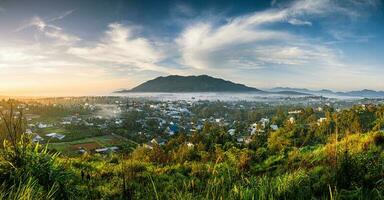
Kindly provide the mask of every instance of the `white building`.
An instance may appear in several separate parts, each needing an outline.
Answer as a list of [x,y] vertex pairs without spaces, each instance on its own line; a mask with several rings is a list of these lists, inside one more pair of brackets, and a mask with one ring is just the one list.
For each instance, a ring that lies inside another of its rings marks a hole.
[[38,128],[43,129],[43,128],[47,128],[49,126],[47,124],[39,123],[38,126]]
[[289,111],[288,114],[299,114],[303,112],[300,110],[295,110],[293,111]]
[[289,121],[291,124],[295,123],[295,118],[294,117],[290,117],[289,120]]
[[34,143],[39,142],[40,142],[44,140],[40,135],[37,134],[36,133],[32,139],[32,142],[36,142]]
[[260,122],[265,128],[266,124],[267,124],[271,121],[267,118],[262,118],[260,121]]
[[276,125],[270,125],[270,128],[274,131],[278,130],[278,126]]
[[194,144],[190,142],[187,143],[188,148],[193,148],[194,146]]
[[156,139],[152,139],[150,142],[153,144],[158,144],[158,143]]
[[97,153],[99,153],[114,152],[118,150],[120,148],[116,147],[107,147],[103,148],[97,149],[94,151]]
[[56,133],[50,133],[45,135],[48,137],[55,138],[61,140],[65,138],[65,135]]
[[232,136],[235,135],[235,131],[237,130],[233,129],[229,129],[228,132],[228,134]]
[[320,124],[326,121],[328,119],[326,118],[319,118],[317,121],[317,123],[320,127]]

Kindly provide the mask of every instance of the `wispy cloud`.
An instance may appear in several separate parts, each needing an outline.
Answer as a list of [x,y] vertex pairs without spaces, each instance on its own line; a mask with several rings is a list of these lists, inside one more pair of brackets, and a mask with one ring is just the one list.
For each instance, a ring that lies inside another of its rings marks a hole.
[[371,34],[369,35],[367,35],[357,34],[350,30],[347,30],[331,29],[327,32],[337,41],[333,41],[330,43],[345,42],[351,42],[349,41],[358,42],[366,42],[370,40],[375,38],[375,36]]
[[77,47],[73,47],[68,50],[68,53],[84,59],[90,61],[100,62],[140,69],[151,70],[158,70],[156,63],[162,60],[164,56],[159,48],[155,47],[155,43],[143,37],[135,36],[135,28],[133,27],[124,26],[118,23],[113,23],[109,25],[104,37],[99,41],[97,41],[93,46],[85,47],[81,46]]
[[60,45],[67,45],[80,41],[80,38],[72,34],[67,33],[60,27],[53,24],[53,22],[64,19],[66,17],[72,14],[75,10],[69,10],[58,16],[53,17],[45,20],[38,16],[33,17],[25,24],[16,29],[15,32],[19,32],[25,30],[29,28],[35,28],[46,37],[56,40],[55,42]]
[[32,17],[32,18],[22,25],[15,30],[15,32],[19,32],[25,29],[32,27],[36,27],[41,30],[42,30],[47,27],[50,27],[56,29],[62,29],[49,23],[55,22],[55,21],[63,19],[68,16],[72,14],[75,10],[74,8],[73,10],[69,10],[65,12],[60,15],[51,18],[45,19],[45,20],[37,16]]
[[212,25],[206,23],[202,24],[197,24],[187,28],[176,41],[179,46],[182,53],[182,64],[195,68],[201,69],[215,67],[231,67],[231,63],[225,63],[226,59],[231,60],[237,57],[237,58],[246,56],[249,48],[248,45],[255,42],[262,41],[266,41],[280,40],[280,38],[292,38],[293,36],[284,32],[268,30],[260,30],[256,31],[249,26],[240,21],[236,21],[236,22],[225,25],[215,29]]
[[179,3],[175,5],[172,9],[172,11],[174,14],[183,16],[188,17],[194,16],[196,13],[196,11],[191,8],[191,7],[186,4],[182,3]]
[[293,25],[306,25],[310,26],[313,24],[309,21],[305,21],[293,18],[291,19],[289,19],[288,22],[289,23]]
[[[1,41],[0,54],[0,75],[2,78],[0,81],[0,89],[8,94],[19,94],[28,95],[45,94],[50,95],[65,94],[69,95],[88,94],[95,94],[98,92],[107,92],[111,91],[111,87],[120,88],[124,83],[118,78],[111,76],[113,69],[101,65],[83,61],[66,53],[66,47],[58,46],[53,44],[45,43],[34,44],[29,42],[15,44],[7,41]],[[124,73],[128,76],[130,73]]]
[[72,9],[72,10],[65,11],[65,12],[58,16],[51,18],[45,21],[48,23],[63,19],[68,16],[72,14],[74,12],[75,12],[76,9]]
[[[203,21],[187,26],[176,41],[179,46],[182,56],[181,64],[200,69],[219,68],[230,68],[235,67],[234,63],[250,67],[261,68],[267,67],[272,64],[287,65],[299,65],[301,66],[310,64],[318,66],[323,66],[327,65],[340,66],[340,51],[331,46],[327,46],[323,41],[319,41],[299,35],[293,33],[285,29],[270,28],[268,25],[275,25],[279,23],[288,23],[297,26],[310,26],[313,24],[308,19],[338,15],[342,15],[350,17],[355,15],[354,11],[344,7],[342,5],[329,0],[300,0],[290,3],[284,7],[276,8],[237,17],[229,19],[225,24],[217,25],[213,22],[207,21]],[[322,62],[325,60],[329,62]]]

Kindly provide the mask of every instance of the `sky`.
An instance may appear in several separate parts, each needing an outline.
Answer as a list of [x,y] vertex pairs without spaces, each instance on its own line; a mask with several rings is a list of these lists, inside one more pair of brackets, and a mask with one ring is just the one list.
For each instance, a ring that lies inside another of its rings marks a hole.
[[0,95],[43,96],[55,96],[100,95],[124,88],[131,88],[145,81],[159,76],[176,75],[199,75],[204,74],[229,80],[257,88],[294,87],[317,89],[325,88],[340,91],[365,89],[384,90],[384,6],[382,0],[219,0],[200,0],[188,1],[166,0],[64,0],[0,0]]

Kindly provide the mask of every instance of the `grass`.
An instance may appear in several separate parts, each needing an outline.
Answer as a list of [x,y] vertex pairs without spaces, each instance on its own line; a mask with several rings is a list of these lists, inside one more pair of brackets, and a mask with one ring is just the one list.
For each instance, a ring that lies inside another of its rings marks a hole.
[[[49,140],[53,142],[58,142],[60,141],[65,142],[69,142],[86,138],[98,136],[103,135],[103,134],[99,129],[90,127],[77,127],[70,129],[69,129],[65,127],[49,127],[47,128],[40,129],[36,132],[39,134],[46,140]],[[57,133],[65,135],[65,137],[63,140],[53,139],[45,136],[50,133]]]
[[[339,188],[331,178],[335,176],[329,171],[336,170],[327,165],[326,158],[322,154],[326,154],[327,145],[303,151],[295,151],[299,154],[297,162],[302,164],[297,168],[287,169],[285,160],[289,157],[272,156],[259,164],[258,168],[265,169],[255,171],[279,171],[279,173],[266,173],[258,175],[251,171],[242,173],[237,172],[232,163],[227,160],[221,163],[209,162],[194,162],[159,164],[130,159],[123,161],[116,155],[102,155],[98,154],[71,158],[59,157],[60,165],[66,165],[68,170],[80,177],[80,171],[84,170],[92,175],[91,182],[82,181],[77,184],[80,193],[76,193],[80,199],[89,199],[88,193],[97,199],[120,199],[122,192],[122,170],[128,170],[127,184],[132,190],[134,199],[237,199],[241,200],[256,199],[268,200],[273,199],[361,199],[380,199],[382,195],[379,185],[371,192],[369,188],[364,189],[364,185],[347,189]],[[119,137],[111,135],[107,135],[69,142],[54,144],[52,145],[67,145],[67,146],[93,143],[101,145],[108,145]],[[354,136],[349,136],[348,141],[353,142],[356,154],[363,150],[360,144],[368,144],[372,147],[376,146],[371,141],[375,134],[368,134],[353,141]],[[307,165],[313,157],[320,157],[315,166]],[[28,188],[21,188],[20,192],[26,191],[26,196],[39,194],[29,194]],[[33,192],[38,192],[39,188],[34,188]],[[15,198],[19,196],[15,188]],[[277,166],[280,170],[275,169],[270,166]],[[200,169],[204,174],[196,173]],[[201,168],[195,168],[197,163]],[[346,140],[341,140],[341,145]],[[373,175],[379,175],[375,171]],[[130,170],[136,172],[131,174]],[[123,167],[123,162],[127,164]],[[377,194],[373,194],[377,190]]]
[[38,182],[31,179],[27,179],[29,180],[24,183],[15,184],[14,186],[7,190],[1,186],[0,189],[0,199],[7,200],[24,200],[43,199],[54,199],[53,195],[56,191],[52,188],[47,194],[41,193],[41,189],[37,183]]

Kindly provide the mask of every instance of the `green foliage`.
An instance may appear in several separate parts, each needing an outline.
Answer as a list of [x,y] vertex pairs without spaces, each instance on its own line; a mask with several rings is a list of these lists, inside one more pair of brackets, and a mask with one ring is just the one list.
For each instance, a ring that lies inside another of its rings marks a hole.
[[67,199],[71,193],[71,182],[67,173],[63,168],[58,165],[57,160],[58,154],[51,154],[48,152],[46,146],[44,149],[41,145],[31,143],[29,137],[24,132],[25,128],[24,127],[22,112],[15,113],[12,108],[13,106],[11,103],[9,112],[3,113],[1,126],[6,128],[3,132],[7,136],[3,140],[3,144],[0,149],[0,182],[1,180],[4,198],[13,199],[31,199],[36,196],[43,196],[63,199]]
[[43,188],[37,184],[37,182],[32,179],[28,179],[28,180],[24,182],[16,183],[10,187],[6,187],[4,183],[0,188],[0,199],[9,200],[24,200],[43,199],[54,199],[54,195],[57,191],[57,187],[52,187],[48,192],[44,192]]
[[[271,117],[273,122],[279,125],[279,130],[273,131],[267,130],[249,137],[250,143],[238,143],[236,137],[246,135],[248,120],[254,121],[263,116],[258,109],[248,112],[240,111],[235,114],[244,121],[233,124],[239,135],[234,136],[228,135],[226,127],[213,123],[205,123],[203,130],[189,135],[181,133],[169,138],[165,146],[154,143],[137,146],[134,150],[108,154],[86,154],[75,157],[69,157],[50,152],[46,146],[32,143],[24,133],[25,123],[22,119],[21,112],[15,117],[6,115],[4,119],[10,119],[1,124],[1,138],[3,142],[0,151],[0,199],[218,199],[363,199],[383,199],[384,183],[384,133],[380,131],[383,114],[383,106],[358,106],[341,112],[335,112],[328,107],[325,112],[320,113],[311,108],[302,109],[302,113],[295,115],[295,123],[288,122],[288,116],[284,107],[279,108],[275,116]],[[213,110],[203,107],[195,109],[203,111],[201,115],[214,116],[233,111],[219,102]],[[141,117],[138,112],[125,116],[132,120],[123,125],[127,129],[140,130],[135,121]],[[318,117],[326,117],[325,122],[317,123]]]

